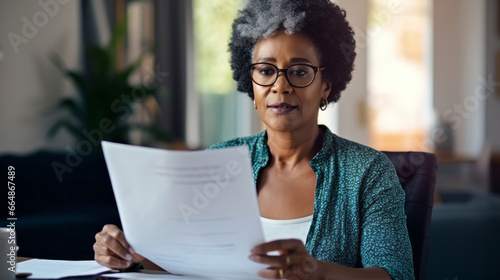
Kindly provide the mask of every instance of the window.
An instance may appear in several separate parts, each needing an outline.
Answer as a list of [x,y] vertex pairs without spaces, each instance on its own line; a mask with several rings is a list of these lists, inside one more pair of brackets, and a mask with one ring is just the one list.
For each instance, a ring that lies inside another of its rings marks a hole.
[[370,0],[370,6],[368,24],[368,95],[370,146],[380,150],[423,150],[425,141],[432,123],[431,62],[430,42],[431,34],[431,25],[430,0],[412,0],[404,1],[382,0]]
[[193,0],[193,12],[195,48],[196,90],[200,97],[200,109],[201,145],[205,147],[220,141],[239,136],[247,135],[251,133],[246,125],[251,115],[251,100],[244,94],[236,93],[236,84],[232,77],[232,73],[229,63],[230,55],[228,51],[228,44],[230,36],[232,23],[239,10],[245,2],[236,0]]
[[[121,24],[126,15],[127,23],[125,36],[118,46],[116,63],[118,68],[122,69],[138,61],[141,56],[143,56],[141,63],[137,70],[129,78],[130,83],[136,85],[151,85],[155,78],[154,70],[155,56],[151,49],[155,45],[154,14],[154,0],[115,0],[115,6],[116,24]],[[139,123],[147,125],[152,125],[158,112],[158,105],[155,98],[149,98],[143,102],[133,103],[133,113],[131,117],[128,121],[132,123]],[[152,135],[141,130],[130,130],[129,135],[131,144],[144,145],[156,145],[155,141]]]

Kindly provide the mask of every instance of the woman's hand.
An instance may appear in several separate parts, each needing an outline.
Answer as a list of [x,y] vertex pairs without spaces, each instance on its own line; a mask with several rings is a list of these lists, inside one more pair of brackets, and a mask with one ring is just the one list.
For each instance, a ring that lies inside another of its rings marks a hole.
[[[382,280],[391,279],[391,277],[386,270],[378,267],[358,268],[351,268],[332,263],[317,260],[310,256],[301,240],[295,239],[288,239],[284,240],[278,240],[258,245],[252,249],[249,258],[255,262],[268,265],[268,268],[260,270],[258,274],[262,277],[272,279],[306,280],[325,279],[344,279],[349,280],[354,279],[358,280],[363,279],[368,279],[373,280],[378,279]],[[268,253],[273,251],[278,251],[279,255],[269,257]]]
[[[302,241],[297,239],[287,239],[285,240],[278,240],[258,245],[254,247],[251,251],[250,259],[258,263],[269,265],[269,268],[260,270],[258,274],[262,277],[272,279],[301,279],[319,279],[319,262],[310,256]],[[273,251],[278,251],[279,255],[273,256],[267,254]]]
[[96,241],[93,247],[95,253],[94,257],[97,262],[102,265],[114,269],[125,269],[129,267],[134,263],[138,263],[146,260],[142,256],[136,253],[126,240],[123,231],[114,225],[105,225],[101,232],[97,233],[95,237]]

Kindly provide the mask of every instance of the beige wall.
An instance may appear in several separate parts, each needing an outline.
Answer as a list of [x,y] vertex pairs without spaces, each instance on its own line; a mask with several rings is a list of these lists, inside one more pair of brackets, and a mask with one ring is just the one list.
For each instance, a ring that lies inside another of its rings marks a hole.
[[[50,60],[50,55],[59,55],[68,67],[77,69],[79,62],[80,47],[79,0],[40,1],[44,3],[53,3],[45,8],[39,5],[39,1],[23,0],[0,1],[0,47],[3,53],[3,57],[0,61],[0,153],[26,153],[40,149],[62,149],[75,140],[66,133],[61,133],[52,141],[47,140],[46,135],[52,124],[59,118],[66,115],[51,112],[62,97],[69,96],[75,96],[76,92],[69,82],[65,79]],[[8,36],[12,37],[14,44],[18,47],[13,47]]]
[[360,103],[365,101],[367,97],[367,50],[366,46],[367,40],[366,28],[368,8],[368,0],[337,0],[336,3],[346,10],[348,20],[356,34],[355,39],[357,40],[356,53],[355,68],[352,81],[348,84],[347,89],[343,92],[337,105],[338,109],[338,132],[340,136],[344,137],[363,144],[368,145],[368,129],[367,125],[360,117]]
[[493,98],[485,98],[485,87],[481,81],[488,78],[485,70],[486,26],[485,16],[486,12],[485,0],[470,1],[466,0],[435,0],[433,4],[433,20],[434,34],[433,38],[434,106],[442,119],[446,119],[452,123],[455,142],[455,152],[461,154],[472,156],[478,156],[484,143],[485,127],[485,102]]
[[[493,75],[492,76],[492,80],[496,82],[500,82],[500,74],[497,67],[500,66],[499,61],[497,60],[500,55],[500,24],[497,22],[500,20],[499,9],[497,0],[487,0],[486,8],[487,12],[487,24],[486,33],[487,37],[486,54],[486,73]],[[491,144],[496,151],[500,151],[500,83],[495,88],[496,92],[492,94],[493,96],[489,97],[486,103],[486,107],[485,140]]]

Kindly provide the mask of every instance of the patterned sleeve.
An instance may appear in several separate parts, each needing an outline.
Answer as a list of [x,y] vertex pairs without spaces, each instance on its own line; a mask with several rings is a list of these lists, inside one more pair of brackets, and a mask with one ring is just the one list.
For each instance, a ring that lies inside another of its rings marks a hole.
[[393,165],[382,153],[374,162],[369,171],[364,190],[361,197],[361,244],[360,251],[363,267],[379,267],[385,269],[393,279],[409,280],[414,279],[413,265],[411,244],[409,238],[406,223],[406,216],[404,210],[405,198],[405,194],[400,184]]
[[241,138],[234,138],[234,139],[227,141],[217,143],[212,145],[205,150],[212,150],[226,148],[230,147],[239,146],[244,144],[246,143],[242,143]]

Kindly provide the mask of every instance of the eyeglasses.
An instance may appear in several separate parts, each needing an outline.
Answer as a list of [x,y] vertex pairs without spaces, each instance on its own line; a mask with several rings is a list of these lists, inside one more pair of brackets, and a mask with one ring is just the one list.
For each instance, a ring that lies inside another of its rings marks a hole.
[[314,80],[317,72],[326,69],[306,64],[295,64],[291,65],[284,69],[278,69],[275,65],[268,63],[255,63],[250,65],[250,72],[252,80],[257,84],[263,86],[271,86],[278,80],[279,72],[283,72],[289,84],[294,87],[301,88],[309,86]]

